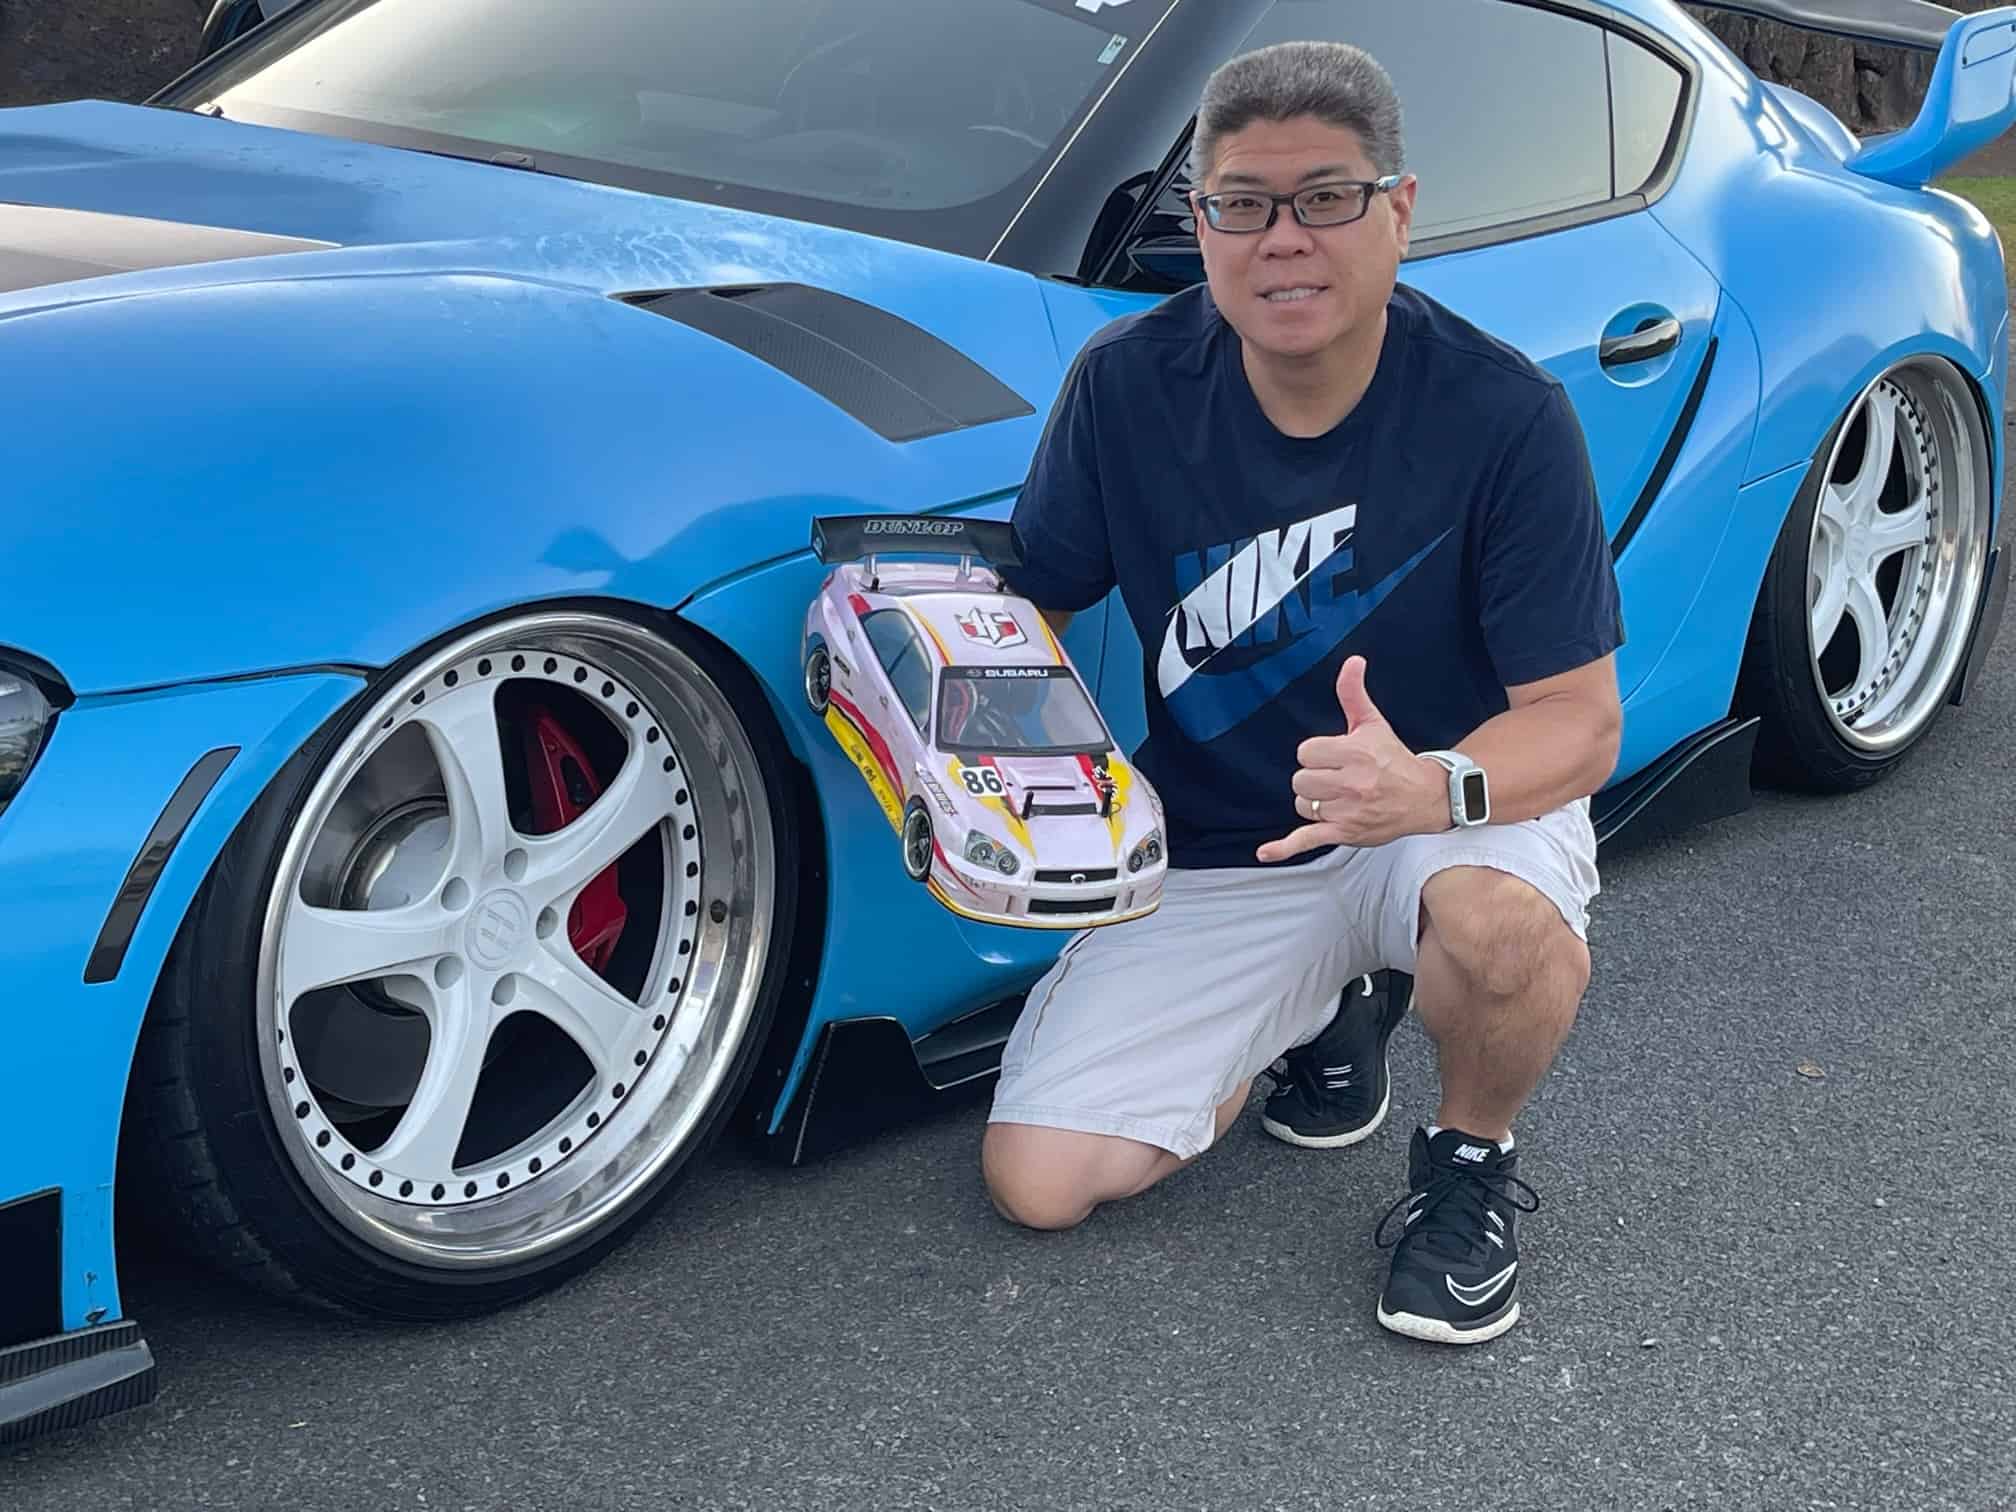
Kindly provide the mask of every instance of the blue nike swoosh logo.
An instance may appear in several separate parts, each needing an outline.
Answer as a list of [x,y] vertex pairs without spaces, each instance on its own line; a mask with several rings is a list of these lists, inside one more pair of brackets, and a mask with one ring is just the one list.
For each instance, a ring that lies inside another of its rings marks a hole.
[[1274,655],[1234,673],[1193,675],[1164,702],[1173,719],[1188,737],[1199,742],[1211,741],[1238,725],[1334,651],[1450,534],[1447,530],[1371,588],[1342,595],[1311,610],[1311,621],[1303,635]]

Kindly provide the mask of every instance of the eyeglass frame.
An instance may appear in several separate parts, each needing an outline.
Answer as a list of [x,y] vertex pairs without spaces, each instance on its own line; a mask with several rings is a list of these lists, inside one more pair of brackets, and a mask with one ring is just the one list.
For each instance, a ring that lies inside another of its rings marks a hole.
[[[1289,194],[1278,194],[1256,188],[1244,188],[1206,193],[1192,190],[1190,196],[1199,219],[1217,234],[1239,236],[1264,234],[1276,225],[1283,205],[1291,206],[1297,223],[1307,229],[1322,230],[1356,224],[1366,217],[1377,194],[1390,193],[1406,181],[1408,174],[1396,173],[1373,180],[1331,180],[1305,185]],[[1344,189],[1363,190],[1361,211],[1348,219],[1329,221],[1312,225],[1296,202],[1301,196],[1323,190]],[[1243,195],[1270,201],[1267,219],[1262,225],[1248,229],[1228,229],[1216,223],[1205,208],[1206,202],[1230,195]]]

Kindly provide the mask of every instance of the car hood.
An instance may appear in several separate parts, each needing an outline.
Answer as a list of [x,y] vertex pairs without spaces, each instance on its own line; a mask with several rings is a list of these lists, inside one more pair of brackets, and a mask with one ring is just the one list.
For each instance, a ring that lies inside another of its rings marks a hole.
[[[1001,754],[986,762],[999,775],[1004,791],[983,804],[998,821],[996,840],[1011,840],[1025,852],[1034,854],[1040,869],[1065,871],[1111,869],[1123,864],[1128,847],[1153,825],[1153,815],[1140,807],[1141,792],[1131,768],[1115,750],[1096,763],[1084,757]],[[1108,812],[1100,813],[1109,783],[1114,800]]]
[[813,514],[938,509],[1017,486],[1063,366],[1038,285],[1014,271],[854,233],[411,152],[141,107],[86,102],[0,112],[0,420],[15,506],[0,523],[0,644],[34,653],[83,693],[326,663],[380,665],[466,619],[527,599],[601,594],[671,607],[719,578],[806,548]]

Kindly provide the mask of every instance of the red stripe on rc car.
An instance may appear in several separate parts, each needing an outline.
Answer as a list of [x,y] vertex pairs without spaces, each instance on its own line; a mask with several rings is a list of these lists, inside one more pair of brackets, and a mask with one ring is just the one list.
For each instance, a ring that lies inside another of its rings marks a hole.
[[881,734],[861,711],[837,691],[831,691],[828,698],[862,735],[894,791],[899,795],[905,792],[906,786],[897,773],[892,752]]

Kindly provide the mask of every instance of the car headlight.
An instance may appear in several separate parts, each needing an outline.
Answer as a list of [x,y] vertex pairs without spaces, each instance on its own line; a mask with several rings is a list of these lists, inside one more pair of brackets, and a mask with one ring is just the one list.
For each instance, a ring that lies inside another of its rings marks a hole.
[[1161,859],[1163,854],[1162,838],[1158,830],[1151,830],[1130,852],[1127,862],[1127,868],[1130,873],[1138,873],[1144,867]]
[[991,868],[1004,875],[1013,875],[1019,870],[1019,860],[1011,849],[978,831],[969,831],[964,851],[965,859],[978,865]]
[[35,682],[25,675],[0,667],[0,813],[4,811],[21,787],[39,755],[54,712],[52,706]]

